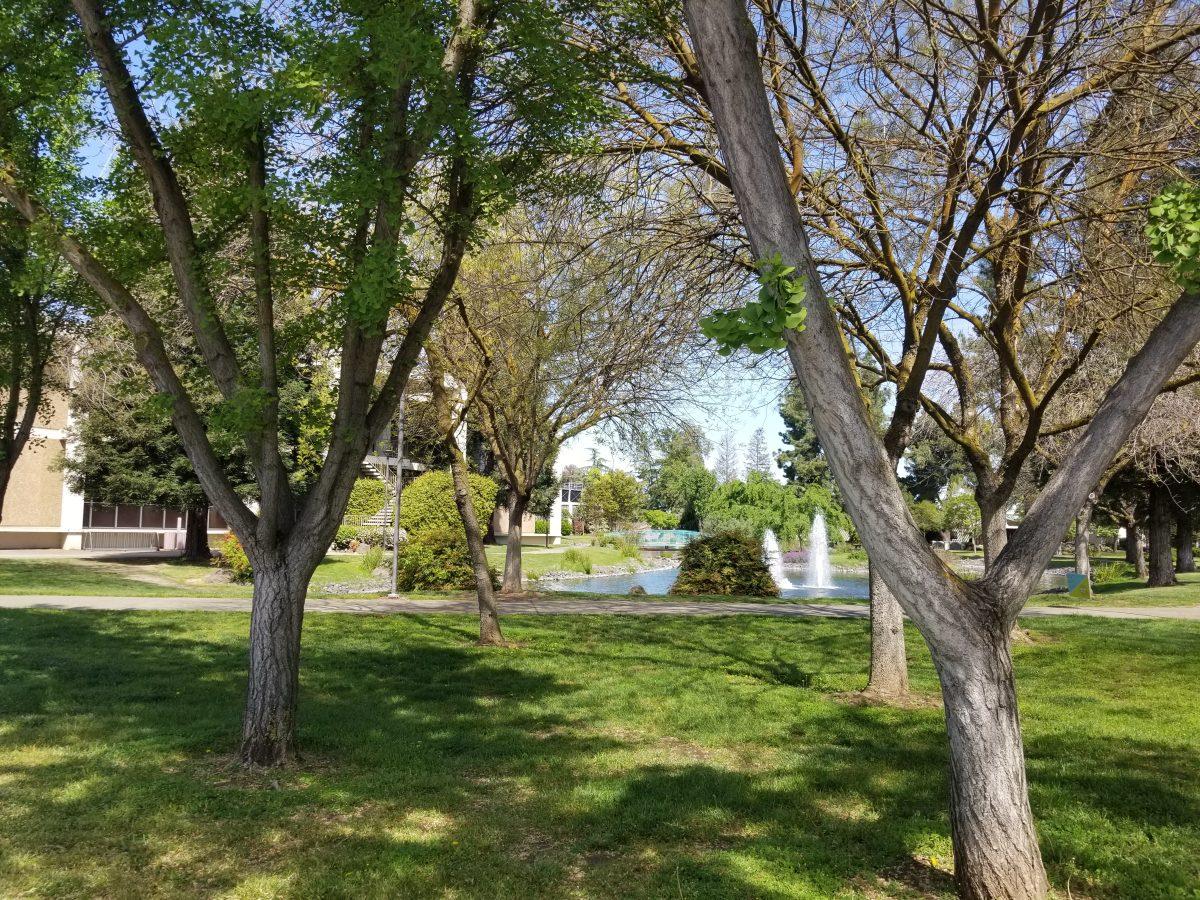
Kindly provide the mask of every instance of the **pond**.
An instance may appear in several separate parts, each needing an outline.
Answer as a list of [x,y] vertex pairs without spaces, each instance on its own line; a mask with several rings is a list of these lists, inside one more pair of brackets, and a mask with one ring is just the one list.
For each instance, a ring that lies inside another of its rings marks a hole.
[[[602,594],[627,594],[633,586],[640,586],[650,595],[664,595],[668,593],[678,574],[678,568],[670,568],[633,573],[587,576],[551,581],[548,586],[555,590]],[[802,585],[804,574],[801,569],[787,573],[797,586],[781,591],[782,597],[789,599],[803,598],[842,599],[864,599],[870,597],[867,575],[833,573],[833,588],[809,588]]]

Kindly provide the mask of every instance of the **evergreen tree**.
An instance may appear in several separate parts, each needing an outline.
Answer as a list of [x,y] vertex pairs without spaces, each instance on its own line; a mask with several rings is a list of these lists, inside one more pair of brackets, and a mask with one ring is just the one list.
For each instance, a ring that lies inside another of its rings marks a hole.
[[746,470],[747,476],[754,473],[758,473],[768,477],[772,476],[775,464],[767,447],[764,430],[760,427],[754,431],[746,448]]
[[777,455],[777,460],[784,473],[785,480],[791,484],[803,486],[813,484],[832,488],[833,480],[816,434],[806,405],[799,389],[792,385],[785,396],[780,408],[780,413],[786,428],[780,435],[785,447]]

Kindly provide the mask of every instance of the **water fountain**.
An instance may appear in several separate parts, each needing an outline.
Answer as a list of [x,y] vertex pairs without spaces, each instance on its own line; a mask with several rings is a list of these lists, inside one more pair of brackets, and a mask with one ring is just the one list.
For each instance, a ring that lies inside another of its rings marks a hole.
[[773,579],[779,590],[793,590],[794,586],[784,573],[782,555],[779,544],[773,531],[767,529],[763,536],[763,549],[767,564]]
[[810,530],[808,550],[808,563],[805,587],[827,589],[833,587],[826,522],[823,513],[818,512],[814,518]]

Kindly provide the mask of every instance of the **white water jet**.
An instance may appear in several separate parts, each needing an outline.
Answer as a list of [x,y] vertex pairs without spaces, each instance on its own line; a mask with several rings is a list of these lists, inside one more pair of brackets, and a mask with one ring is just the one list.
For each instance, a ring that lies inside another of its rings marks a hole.
[[778,589],[782,591],[795,588],[793,584],[784,573],[782,555],[779,544],[773,531],[766,529],[763,536],[763,550],[770,573]]
[[827,589],[833,588],[826,523],[823,513],[818,512],[814,518],[810,530],[808,549],[808,563],[805,587]]

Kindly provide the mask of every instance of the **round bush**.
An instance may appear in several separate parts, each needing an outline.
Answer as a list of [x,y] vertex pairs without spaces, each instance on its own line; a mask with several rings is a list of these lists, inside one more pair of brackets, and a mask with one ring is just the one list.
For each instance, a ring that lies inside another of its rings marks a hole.
[[756,540],[736,532],[723,532],[693,540],[682,552],[680,573],[670,593],[685,595],[703,595],[708,594],[777,597],[779,592],[763,559],[761,544]]
[[[462,532],[463,526],[454,498],[452,475],[447,471],[426,472],[404,487],[402,494],[400,522],[408,535],[416,535],[435,528],[443,527]],[[488,521],[494,513],[499,486],[493,479],[470,472],[468,477],[473,507],[481,529],[486,530]]]
[[[429,529],[414,535],[399,546],[397,587],[403,591],[455,589],[470,590],[475,588],[474,574],[463,530],[443,526]],[[498,587],[498,576],[494,569],[490,569],[493,586]]]

